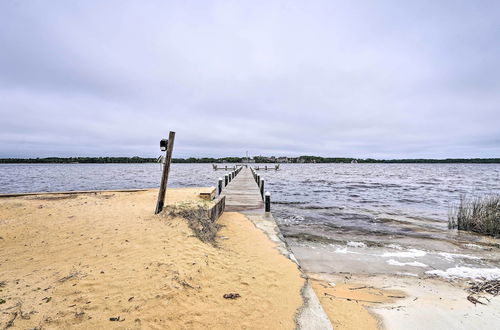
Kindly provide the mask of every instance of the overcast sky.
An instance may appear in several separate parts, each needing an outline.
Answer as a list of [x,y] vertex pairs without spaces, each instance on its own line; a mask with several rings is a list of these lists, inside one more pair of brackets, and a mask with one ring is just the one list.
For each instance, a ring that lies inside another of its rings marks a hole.
[[254,1],[101,1],[1,0],[0,8],[0,157],[89,156],[159,156],[159,140],[172,130],[177,132],[174,157],[203,156],[242,156],[247,150],[252,155],[305,155],[391,158],[500,157],[500,1],[423,1]]

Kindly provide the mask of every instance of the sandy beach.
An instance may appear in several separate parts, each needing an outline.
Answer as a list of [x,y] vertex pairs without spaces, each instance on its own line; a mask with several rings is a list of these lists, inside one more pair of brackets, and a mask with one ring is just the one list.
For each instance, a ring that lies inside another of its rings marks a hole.
[[[193,236],[184,219],[152,215],[158,190],[134,192],[107,192],[64,195],[52,194],[0,199],[0,300],[0,327],[27,328],[106,328],[235,329],[292,329],[296,327],[296,315],[303,303],[301,292],[305,282],[296,264],[279,253],[272,242],[244,216],[238,213],[224,213],[219,222],[222,226],[216,246],[204,243]],[[199,200],[201,189],[168,189],[167,204]],[[239,294],[237,299],[224,299],[224,294]]]
[[[447,281],[435,278],[383,274],[329,273],[303,273],[297,264],[281,254],[275,243],[245,215],[237,212],[225,212],[218,221],[221,226],[215,244],[204,243],[193,234],[185,219],[164,214],[153,215],[157,189],[131,192],[108,192],[65,194],[38,194],[0,199],[0,328],[28,329],[102,328],[249,329],[296,329],[298,315],[304,305],[303,291],[307,277],[335,329],[417,329],[423,325],[429,328],[451,327],[462,328],[476,325],[486,329],[492,328],[500,314],[500,299],[492,299],[487,304],[474,306],[467,299],[467,283]],[[208,188],[168,189],[167,206],[214,203],[199,198],[200,192],[206,192]],[[228,294],[236,299],[223,298]]]

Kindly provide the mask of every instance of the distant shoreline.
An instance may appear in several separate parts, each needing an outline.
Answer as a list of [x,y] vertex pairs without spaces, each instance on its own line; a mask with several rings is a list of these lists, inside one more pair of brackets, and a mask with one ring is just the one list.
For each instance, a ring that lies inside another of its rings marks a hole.
[[[310,156],[290,157],[269,157],[257,156],[253,158],[252,163],[288,163],[292,164],[315,163],[349,163],[353,162],[362,163],[387,163],[391,164],[398,163],[404,163],[417,164],[421,163],[438,164],[500,164],[500,158],[472,158],[422,159],[374,159],[368,158],[364,159],[356,158],[338,158]],[[80,164],[91,163],[89,164],[124,163],[157,163],[157,158],[127,157],[49,157],[45,158],[0,158],[0,164],[70,164],[75,163]],[[210,158],[173,158],[172,163],[244,163],[246,159],[238,157]]]

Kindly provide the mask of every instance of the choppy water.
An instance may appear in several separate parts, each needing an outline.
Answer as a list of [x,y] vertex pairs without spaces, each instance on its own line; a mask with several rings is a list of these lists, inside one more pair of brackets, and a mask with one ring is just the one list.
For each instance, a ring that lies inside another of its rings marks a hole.
[[[161,175],[161,169],[160,164],[151,164],[146,164],[14,164],[0,164],[0,193],[41,192],[88,190],[101,190],[147,188],[159,187]],[[172,164],[169,179],[169,187],[184,187],[207,186],[215,185],[216,175],[209,164]]]
[[337,230],[363,233],[396,234],[409,234],[409,228],[428,235],[446,228],[449,207],[458,201],[461,195],[500,194],[500,165],[436,164],[307,164],[282,166],[282,171],[263,171],[261,175],[269,181],[268,188],[273,194],[273,202],[279,204],[273,209],[283,225],[293,227],[324,225]]
[[[260,171],[266,182],[266,189],[272,193],[273,213],[290,245],[305,268],[310,271],[327,272],[349,271],[356,272],[394,272],[418,274],[435,270],[443,270],[461,267],[480,269],[497,269],[500,275],[500,241],[479,235],[447,230],[447,219],[450,206],[458,201],[461,195],[500,194],[500,165],[495,164],[283,164],[280,171]],[[76,164],[46,165],[34,164],[30,165],[0,165],[0,193],[158,187],[161,173],[160,164]],[[211,164],[173,164],[168,186],[175,187],[202,186],[214,186],[217,179],[223,172],[211,170]]]
[[500,278],[500,241],[482,235],[448,230],[447,223],[450,207],[458,202],[461,195],[500,194],[500,165],[464,164],[308,164],[282,166],[282,171],[262,171],[261,174],[266,180],[274,202],[273,213],[293,251],[307,270],[317,272],[359,272],[400,273],[420,275],[438,270],[445,276],[451,273],[465,274],[474,268],[476,276],[492,272]]

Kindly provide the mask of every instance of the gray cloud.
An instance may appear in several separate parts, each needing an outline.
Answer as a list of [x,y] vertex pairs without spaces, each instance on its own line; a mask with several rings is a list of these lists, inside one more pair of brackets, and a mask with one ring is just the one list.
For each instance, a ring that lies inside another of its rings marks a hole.
[[0,6],[0,157],[114,155],[156,156],[158,140],[172,130],[177,131],[176,156],[215,156],[253,154],[377,157],[500,157],[500,64],[500,4],[496,1],[386,1],[246,2],[106,1],[3,1]]

